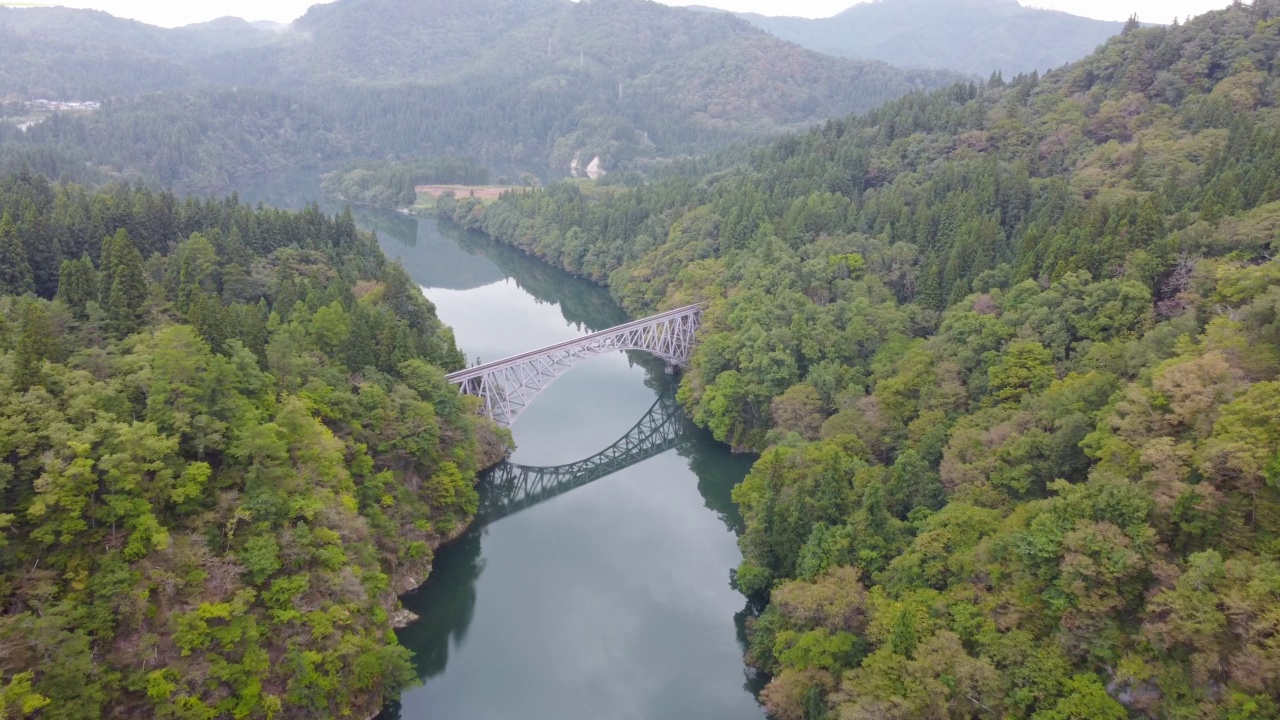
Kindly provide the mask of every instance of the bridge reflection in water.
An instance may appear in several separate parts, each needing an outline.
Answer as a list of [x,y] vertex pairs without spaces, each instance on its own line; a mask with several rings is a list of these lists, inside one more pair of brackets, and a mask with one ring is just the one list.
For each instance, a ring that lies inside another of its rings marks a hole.
[[[673,383],[663,372],[662,365],[637,352],[632,358],[650,371],[646,384],[656,390],[657,400],[624,436],[591,457],[566,465],[539,467],[502,463],[480,477],[480,505],[474,525],[456,541],[440,550],[430,577],[423,586],[403,598],[406,608],[426,618],[396,632],[402,644],[413,649],[417,674],[424,682],[445,673],[454,652],[467,642],[476,614],[480,579],[490,558],[482,552],[482,542],[494,522],[673,450],[686,460],[705,507],[716,515],[727,529],[740,533],[744,524],[731,498],[732,488],[747,474],[754,457],[734,454],[689,420],[675,399]],[[749,604],[734,617],[742,652],[747,651],[746,624],[760,609]],[[750,672],[744,677],[744,687],[757,695],[769,677]],[[379,720],[408,720],[413,713],[400,714],[399,702],[391,702]],[[491,589],[519,587],[511,584],[507,568],[497,574]],[[528,528],[514,531],[528,539]]]
[[660,394],[656,402],[628,432],[607,448],[588,458],[564,465],[545,467],[531,467],[505,462],[486,472],[479,481],[481,498],[476,520],[476,524],[487,524],[561,495],[677,447],[692,436],[693,426],[678,404],[673,391],[668,390]]

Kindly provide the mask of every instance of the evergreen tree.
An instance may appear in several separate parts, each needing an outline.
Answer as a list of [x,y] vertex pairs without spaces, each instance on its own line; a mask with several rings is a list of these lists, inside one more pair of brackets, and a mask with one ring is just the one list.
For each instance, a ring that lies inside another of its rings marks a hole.
[[108,304],[115,277],[115,249],[119,238],[127,233],[122,229],[113,235],[108,235],[104,238],[99,258],[99,291],[98,300],[100,305],[105,308]]
[[1134,151],[1133,157],[1131,163],[1127,176],[1133,183],[1136,189],[1145,191],[1150,189],[1149,175],[1147,165],[1147,152],[1143,140],[1139,139]]
[[46,313],[37,301],[25,301],[19,310],[20,324],[14,355],[13,385],[16,390],[24,392],[39,383],[42,362],[53,357],[56,342]]
[[5,213],[0,219],[0,294],[19,295],[34,291],[33,274],[23,245],[18,235],[14,222],[9,214]]
[[56,296],[64,302],[77,318],[82,320],[86,318],[87,303],[98,298],[97,273],[90,259],[86,255],[77,260],[63,261],[59,274],[57,292]]
[[141,309],[147,298],[148,293],[142,258],[125,231],[121,230],[116,235],[112,246],[111,265],[112,285],[107,299],[106,308],[110,331],[118,337],[122,337],[136,329]]
[[56,290],[58,281],[59,253],[52,236],[46,214],[38,210],[34,202],[27,200],[23,205],[19,226],[19,234],[33,275],[34,291],[42,297],[51,297]]
[[221,353],[225,347],[226,340],[234,336],[229,311],[223,304],[219,296],[207,294],[197,287],[191,294],[187,314],[189,321],[210,346],[214,353]]

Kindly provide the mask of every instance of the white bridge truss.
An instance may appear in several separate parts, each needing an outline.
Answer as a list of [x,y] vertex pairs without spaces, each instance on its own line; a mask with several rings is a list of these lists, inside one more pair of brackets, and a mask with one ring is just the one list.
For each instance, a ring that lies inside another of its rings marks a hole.
[[510,426],[535,397],[563,373],[584,361],[604,353],[631,350],[644,351],[664,360],[671,366],[686,366],[690,360],[701,318],[702,305],[692,305],[628,323],[566,342],[455,372],[446,377],[449,382],[460,386],[461,392],[479,397],[482,401],[481,411],[500,425]]

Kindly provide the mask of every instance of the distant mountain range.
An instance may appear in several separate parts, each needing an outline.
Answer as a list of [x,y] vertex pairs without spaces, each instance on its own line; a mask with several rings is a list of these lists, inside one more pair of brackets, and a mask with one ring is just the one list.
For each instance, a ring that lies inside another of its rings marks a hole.
[[314,7],[289,26],[225,18],[175,29],[159,28],[96,11],[0,7],[0,97],[106,101],[100,113],[36,125],[23,134],[0,122],[0,145],[63,153],[61,163],[45,170],[92,165],[110,173],[149,178],[182,190],[221,191],[242,175],[284,166],[330,169],[336,164],[362,158],[396,159],[461,154],[503,172],[561,176],[598,158],[607,171],[641,169],[656,160],[696,153],[866,110],[914,90],[934,89],[1000,68],[1045,66],[1083,55],[1120,26],[1023,8],[1011,0],[884,0],[854,7],[830,20],[809,21],[703,12],[637,0],[339,0]]
[[[108,100],[101,113],[60,128],[43,124],[9,141],[57,147],[89,163],[141,174],[181,188],[216,191],[239,171],[261,172],[261,163],[191,171],[189,164],[213,165],[232,148],[230,118],[187,117],[196,111],[217,113],[218,102],[150,96],[161,91],[210,96],[233,89],[258,91],[234,99],[245,126],[255,129],[253,156],[328,166],[342,158],[389,158],[462,153],[501,170],[566,174],[576,158],[583,168],[598,156],[609,171],[639,167],[655,159],[702,152],[732,142],[797,128],[877,106],[911,91],[935,88],[966,79],[948,70],[896,68],[881,62],[832,57],[781,40],[739,18],[670,7],[646,0],[339,0],[314,7],[290,26],[262,26],[231,17],[176,29],[158,28],[97,12],[54,8],[0,8],[0,97]],[[314,136],[272,138],[271,131],[294,101]],[[178,142],[174,122],[186,147],[163,150]],[[299,156],[299,145],[315,150]]]
[[1015,0],[874,0],[855,5],[832,17],[821,19],[773,17],[744,12],[737,16],[779,37],[816,51],[842,57],[879,60],[903,67],[934,67],[986,76],[995,70],[1010,75],[1020,72],[1044,71],[1084,57],[1123,28],[1123,23],[1094,20],[1058,11],[1024,7]]

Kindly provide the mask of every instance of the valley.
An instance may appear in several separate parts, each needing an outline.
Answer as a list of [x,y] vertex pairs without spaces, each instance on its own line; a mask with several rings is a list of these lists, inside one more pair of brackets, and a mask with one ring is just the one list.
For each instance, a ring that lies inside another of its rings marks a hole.
[[52,106],[37,125],[0,124],[0,718],[747,718],[778,720],[1280,720],[1280,581],[1280,0],[1241,1],[1166,25],[1108,23],[998,0],[877,0],[819,21],[675,8],[641,0],[335,0],[271,28],[232,18],[173,30],[67,8],[0,8],[0,93],[16,118],[37,100],[99,107]]

